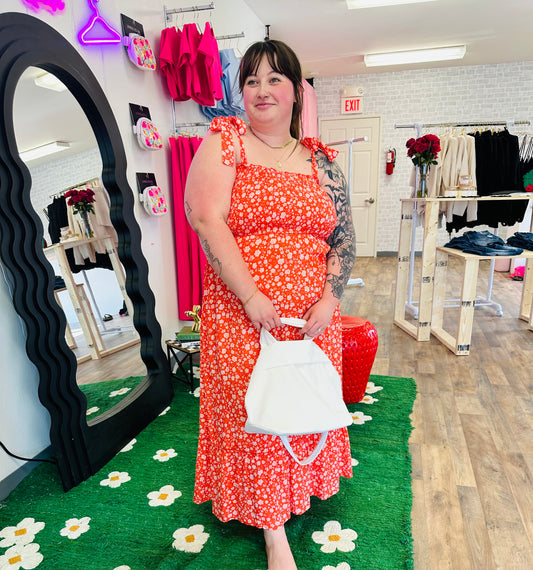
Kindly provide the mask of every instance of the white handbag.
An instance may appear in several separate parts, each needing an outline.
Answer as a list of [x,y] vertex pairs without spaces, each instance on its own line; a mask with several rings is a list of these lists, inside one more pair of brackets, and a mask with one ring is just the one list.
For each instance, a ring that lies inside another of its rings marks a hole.
[[[279,436],[287,450],[296,462],[303,466],[313,462],[322,450],[326,442],[328,431],[347,426],[354,422],[343,400],[341,378],[329,358],[311,338],[306,337],[302,340],[278,341],[262,327],[260,334],[261,350],[251,376],[245,399],[247,418],[244,430],[248,433],[269,434]],[[300,460],[291,447],[288,436],[308,434],[318,433],[322,434],[316,447],[307,458]],[[294,318],[281,318],[284,324],[302,328],[306,320]]]

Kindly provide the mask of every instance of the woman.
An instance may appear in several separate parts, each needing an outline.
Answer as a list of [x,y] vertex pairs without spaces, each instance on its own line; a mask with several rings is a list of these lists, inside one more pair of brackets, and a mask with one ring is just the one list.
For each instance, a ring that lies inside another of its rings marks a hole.
[[[345,178],[333,159],[336,153],[314,139],[299,140],[302,105],[302,73],[295,53],[283,43],[273,40],[252,44],[241,61],[240,84],[249,125],[235,118],[216,118],[195,157],[189,172],[185,194],[185,205],[189,221],[198,235],[209,262],[205,277],[202,316],[201,387],[200,429],[194,502],[212,501],[214,515],[224,521],[233,519],[264,529],[269,570],[287,570],[296,568],[283,525],[294,514],[306,512],[313,494],[324,499],[338,492],[340,476],[351,477],[351,456],[346,428],[329,432],[326,447],[310,466],[301,466],[292,460],[277,437],[246,433],[244,399],[248,382],[259,352],[259,329],[264,326],[280,340],[299,339],[304,334],[312,336],[341,372],[341,338],[339,300],[355,260],[355,239]],[[291,437],[293,447],[302,458],[314,448],[318,435]],[[281,325],[280,317],[300,317],[308,321],[300,330]]]

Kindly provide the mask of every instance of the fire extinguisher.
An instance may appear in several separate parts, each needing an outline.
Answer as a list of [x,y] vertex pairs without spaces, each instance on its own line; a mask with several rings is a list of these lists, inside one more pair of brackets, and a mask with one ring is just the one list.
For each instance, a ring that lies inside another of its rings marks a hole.
[[390,175],[391,174],[392,174],[394,169],[396,158],[396,149],[394,148],[389,148],[389,149],[386,155],[386,174]]

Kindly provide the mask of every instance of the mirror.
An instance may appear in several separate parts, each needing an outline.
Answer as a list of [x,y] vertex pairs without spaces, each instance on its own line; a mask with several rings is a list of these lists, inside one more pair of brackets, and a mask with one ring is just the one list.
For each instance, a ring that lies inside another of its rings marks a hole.
[[[27,166],[32,180],[30,197],[33,208],[41,220],[43,237],[47,246],[44,251],[54,273],[54,296],[66,319],[66,339],[77,360],[76,380],[87,398],[87,413],[91,420],[111,406],[113,399],[104,407],[101,399],[94,400],[95,389],[86,388],[90,384],[123,378],[127,380],[122,388],[131,390],[146,374],[146,368],[140,356],[140,339],[133,325],[133,305],[124,290],[124,268],[112,250],[116,250],[118,240],[109,215],[109,196],[101,181],[102,161],[95,136],[87,119],[75,98],[55,76],[31,65],[23,73],[16,87],[13,105],[14,129],[20,156]],[[89,220],[94,237],[91,241],[81,234],[83,222],[79,214],[74,214],[65,195],[68,191],[89,188],[95,193]],[[32,149],[40,148],[53,141],[60,141],[59,152],[42,157],[31,157]]]
[[[51,415],[50,440],[64,488],[68,490],[96,472],[145,427],[169,404],[173,396],[167,361],[161,345],[161,329],[155,317],[155,299],[148,283],[148,266],[141,249],[140,229],[133,214],[134,198],[126,177],[126,158],[116,120],[100,85],[83,59],[69,42],[47,24],[29,15],[17,13],[0,13],[0,94],[4,119],[0,125],[0,257],[13,285],[13,305],[25,326],[27,355],[39,372],[39,398]],[[110,217],[118,239],[116,251],[125,273],[125,290],[133,308],[133,324],[140,338],[140,354],[147,371],[145,378],[115,406],[94,419],[86,421],[87,401],[76,381],[77,364],[75,356],[66,341],[66,319],[54,296],[54,272],[42,246],[43,225],[31,202],[32,179],[29,169],[20,157],[14,126],[14,105],[15,93],[22,76],[31,66],[54,74],[67,88],[83,111],[94,133],[102,163],[102,183],[110,198]]]

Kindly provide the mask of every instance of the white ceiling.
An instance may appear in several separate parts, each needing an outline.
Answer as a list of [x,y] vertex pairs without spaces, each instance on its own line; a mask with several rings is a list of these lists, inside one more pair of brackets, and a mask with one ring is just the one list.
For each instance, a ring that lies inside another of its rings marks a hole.
[[[262,22],[270,25],[270,38],[282,40],[290,45],[299,56],[306,76],[327,76],[394,71],[427,67],[464,66],[533,60],[533,0],[441,0],[432,2],[352,10],[347,9],[345,0],[244,0]],[[467,49],[465,59],[458,61],[375,68],[366,68],[363,62],[363,54],[452,45],[466,44]]]
[[[533,60],[533,0],[445,0],[400,6],[353,10],[347,10],[345,0],[244,0],[262,22],[270,25],[270,38],[284,40],[295,50],[301,60],[306,77],[397,71],[416,68],[490,64],[506,62]],[[26,73],[17,90],[14,108],[18,148],[23,150],[55,140],[72,142],[72,149],[47,159],[31,162],[32,166],[82,151],[95,146],[95,139],[86,117],[70,93],[58,93],[34,86],[32,76],[41,71],[33,69]],[[362,57],[366,53],[452,45],[466,43],[467,51],[464,60],[431,64],[404,65],[387,68],[365,68]],[[43,105],[34,105],[39,100]]]

